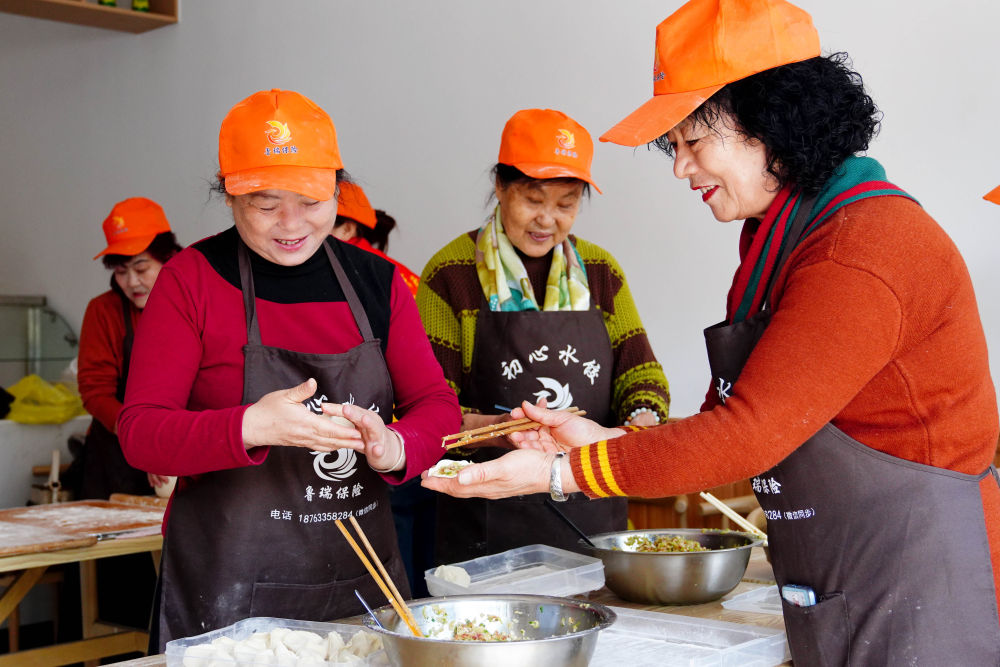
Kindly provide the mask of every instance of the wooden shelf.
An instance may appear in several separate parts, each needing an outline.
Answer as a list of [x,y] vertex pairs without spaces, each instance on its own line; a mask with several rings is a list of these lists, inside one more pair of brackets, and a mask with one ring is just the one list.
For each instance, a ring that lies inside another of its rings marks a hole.
[[150,12],[132,11],[130,0],[118,0],[124,6],[113,7],[96,4],[95,0],[0,0],[0,11],[32,17],[135,33],[139,33],[177,23],[179,19],[178,12],[178,0],[150,0]]

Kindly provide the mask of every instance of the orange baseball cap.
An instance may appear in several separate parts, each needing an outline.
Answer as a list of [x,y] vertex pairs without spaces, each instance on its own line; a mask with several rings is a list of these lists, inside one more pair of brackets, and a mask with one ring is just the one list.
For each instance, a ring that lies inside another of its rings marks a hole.
[[778,66],[820,56],[819,36],[807,12],[783,0],[690,0],[657,26],[653,70],[653,97],[601,136],[600,140],[628,146],[637,146],[652,141],[673,128],[726,84]]
[[102,225],[108,246],[95,256],[94,260],[108,254],[131,256],[139,254],[146,250],[158,234],[171,231],[168,221],[162,208],[154,201],[140,196],[121,201],[114,206]]
[[328,114],[312,101],[297,92],[274,89],[255,93],[232,108],[222,122],[219,138],[219,152],[220,176],[224,178],[228,194],[238,195],[266,189],[289,190],[322,201],[332,199],[336,191],[336,171],[342,168],[334,124]]
[[562,112],[549,109],[526,109],[517,112],[507,122],[502,133],[498,162],[513,166],[532,178],[542,179],[570,177],[585,181],[601,192],[591,177],[590,170],[594,148],[592,138],[584,127]]
[[361,187],[353,183],[345,182],[340,184],[338,198],[338,206],[337,215],[347,217],[367,227],[374,229],[376,225],[376,215],[374,210]]
[[986,200],[996,204],[1000,204],[1000,186],[998,186],[985,195],[982,198]]

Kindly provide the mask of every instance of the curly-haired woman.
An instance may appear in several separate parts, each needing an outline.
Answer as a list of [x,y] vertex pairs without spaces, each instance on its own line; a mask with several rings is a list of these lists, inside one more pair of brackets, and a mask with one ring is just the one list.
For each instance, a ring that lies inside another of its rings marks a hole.
[[815,598],[801,606],[784,601],[785,624],[795,664],[1000,664],[997,600],[1000,581],[1000,480],[991,464],[998,436],[996,396],[987,361],[987,348],[970,276],[953,242],[909,194],[890,183],[877,161],[861,156],[878,126],[879,113],[842,55],[820,57],[819,39],[807,13],[781,0],[691,0],[658,26],[653,98],[601,138],[628,146],[651,142],[673,155],[675,176],[688,181],[719,221],[745,220],[740,246],[742,260],[729,293],[727,320],[706,330],[714,393],[697,416],[632,433],[525,404],[519,411],[547,426],[518,438],[523,449],[463,471],[457,480],[425,480],[426,485],[452,494],[500,497],[551,489],[555,495],[580,489],[593,498],[628,494],[647,497],[681,494],[750,477],[768,520],[770,551],[778,584],[811,588]]

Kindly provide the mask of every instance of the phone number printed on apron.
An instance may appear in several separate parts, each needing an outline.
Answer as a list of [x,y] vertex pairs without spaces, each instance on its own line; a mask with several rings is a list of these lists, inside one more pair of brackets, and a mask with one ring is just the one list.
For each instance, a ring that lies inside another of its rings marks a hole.
[[764,515],[769,520],[792,520],[813,518],[817,512],[812,508],[806,509],[780,511],[782,510],[765,510]]
[[272,509],[270,513],[270,518],[274,520],[291,521],[297,516],[298,523],[317,523],[348,520],[351,516],[360,517],[375,510],[378,506],[378,501],[374,501],[368,505],[357,510],[352,510],[337,512],[320,512],[309,514],[296,514],[289,510]]

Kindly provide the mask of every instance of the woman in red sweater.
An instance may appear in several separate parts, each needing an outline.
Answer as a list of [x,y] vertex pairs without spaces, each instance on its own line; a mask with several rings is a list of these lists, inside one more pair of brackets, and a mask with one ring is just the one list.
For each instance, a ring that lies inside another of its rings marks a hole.
[[135,328],[163,264],[181,250],[161,206],[149,199],[137,197],[124,200],[115,205],[102,224],[108,246],[93,259],[102,258],[103,265],[112,271],[110,290],[91,300],[86,310],[81,330],[78,363],[78,383],[85,408],[94,418],[86,438],[81,498],[107,499],[114,492],[145,495],[168,482],[168,478],[134,469],[126,461],[117,437],[117,419],[122,406]]
[[740,263],[727,301],[727,320],[705,330],[713,387],[700,415],[631,433],[524,404],[513,416],[525,415],[546,425],[519,438],[524,449],[462,471],[457,480],[427,479],[424,485],[456,495],[499,497],[548,490],[557,498],[578,488],[594,498],[618,495],[653,497],[688,493],[750,477],[767,518],[770,548],[777,584],[811,587],[817,603],[800,607],[784,601],[785,624],[795,664],[1000,664],[997,602],[1000,585],[1000,480],[991,465],[1000,429],[985,340],[970,277],[954,244],[912,197],[887,181],[879,163],[855,156],[866,149],[881,116],[842,53],[820,58],[819,39],[807,13],[782,0],[691,0],[657,27],[654,97],[601,138],[628,146],[650,143],[673,157],[675,176],[688,181],[720,223],[744,219]]
[[181,251],[162,271],[137,333],[130,379],[119,425],[125,455],[134,466],[179,477],[166,522],[158,602],[151,632],[151,650],[159,654],[167,641],[212,630],[251,616],[328,620],[364,612],[354,590],[375,602],[381,593],[334,523],[355,516],[404,596],[406,589],[386,488],[416,476],[441,458],[440,438],[460,426],[458,403],[431,351],[410,292],[393,263],[331,237],[337,212],[337,185],[345,180],[333,122],[320,107],[295,91],[260,91],[231,108],[219,132],[219,188],[232,212],[235,226]]

